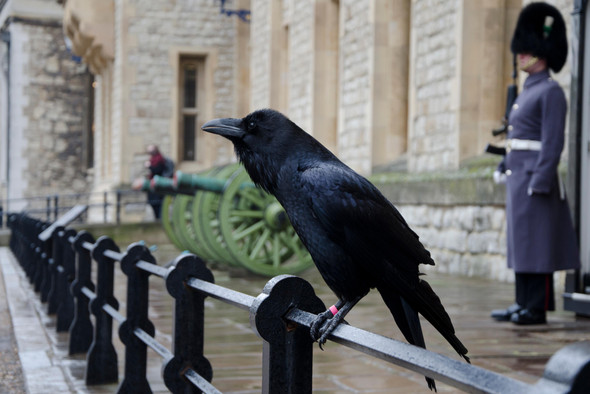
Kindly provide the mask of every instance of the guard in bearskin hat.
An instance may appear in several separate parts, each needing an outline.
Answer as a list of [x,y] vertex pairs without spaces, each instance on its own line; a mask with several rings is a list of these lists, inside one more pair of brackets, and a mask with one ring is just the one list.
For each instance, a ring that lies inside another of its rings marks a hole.
[[516,57],[518,67],[528,74],[521,93],[514,103],[508,119],[508,131],[503,173],[506,184],[507,255],[508,266],[515,271],[516,303],[506,309],[492,311],[492,318],[501,321],[510,321],[516,324],[546,324],[546,310],[554,310],[553,273],[559,270],[575,269],[580,267],[577,243],[563,184],[557,170],[564,144],[567,105],[564,93],[558,83],[551,78],[550,71],[559,72],[566,61],[568,50],[565,23],[561,14],[555,7],[545,3],[531,3],[521,11],[511,42],[511,50]]

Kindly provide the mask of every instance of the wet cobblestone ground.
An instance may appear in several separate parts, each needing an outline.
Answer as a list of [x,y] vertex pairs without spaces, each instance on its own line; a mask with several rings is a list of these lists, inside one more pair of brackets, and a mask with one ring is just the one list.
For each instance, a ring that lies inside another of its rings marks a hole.
[[24,391],[24,380],[20,360],[18,356],[18,350],[12,326],[12,321],[8,305],[4,283],[1,279],[1,270],[0,272],[0,393],[18,393]]
[[[507,306],[512,302],[513,285],[479,279],[429,274],[426,278],[441,298],[455,325],[458,336],[467,347],[473,364],[531,383],[539,379],[550,356],[565,345],[582,340],[590,340],[590,319],[576,318],[573,313],[559,310],[549,315],[547,325],[524,327],[490,321],[489,314],[490,309]],[[84,356],[67,356],[67,334],[55,334],[55,317],[45,315],[46,305],[41,304],[7,249],[0,247],[0,262],[4,278],[0,282],[0,298],[6,299],[3,284],[9,293],[20,292],[17,305],[12,309],[25,314],[26,319],[13,317],[12,321],[0,301],[0,318],[1,374],[0,393],[23,393],[23,368],[29,393],[60,392],[107,393],[116,392],[116,385],[89,387],[84,386]],[[206,337],[205,354],[213,366],[214,374],[213,384],[224,393],[259,393],[261,385],[261,341],[251,330],[247,313],[216,300],[208,299],[206,303]],[[423,376],[370,357],[329,341],[324,350],[314,349],[314,393],[429,393]],[[397,339],[404,340],[376,291],[372,292],[356,306],[346,319],[351,325]],[[173,302],[160,278],[152,277],[150,281],[150,318],[157,328],[156,338],[166,347],[171,348]],[[254,296],[260,293],[268,279],[250,276],[243,272],[214,269],[217,284]],[[430,350],[458,359],[450,346],[428,323],[423,322],[427,346]],[[161,358],[149,349],[148,379],[154,392],[167,392],[160,376]],[[311,282],[320,298],[329,306],[336,300],[314,268],[300,276]],[[125,282],[123,274],[117,269],[116,295],[121,305],[121,312],[125,315]],[[118,352],[120,377],[123,373],[124,351],[114,323],[115,346]],[[178,252],[163,248],[155,254],[159,262],[167,261]],[[458,392],[454,388],[438,382],[439,392]],[[13,326],[19,353],[10,338]],[[36,367],[45,371],[34,373]],[[4,376],[12,377],[5,381]]]

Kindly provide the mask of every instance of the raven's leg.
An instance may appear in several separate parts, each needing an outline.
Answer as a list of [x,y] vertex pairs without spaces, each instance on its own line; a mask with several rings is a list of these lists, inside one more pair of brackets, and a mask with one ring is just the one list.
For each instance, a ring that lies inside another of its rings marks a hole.
[[[331,308],[317,315],[316,319],[313,321],[310,327],[310,334],[313,340],[316,341],[321,338],[321,329],[324,324],[327,320],[331,319],[335,316]],[[340,299],[339,298],[334,307],[339,311],[346,302]]]
[[[334,316],[330,309],[320,314],[312,324],[310,330],[313,339],[318,341],[321,349],[328,336],[344,319],[344,318],[350,311],[364,296],[359,296],[350,301],[339,300],[335,306],[339,310]],[[333,318],[329,318],[333,315]]]

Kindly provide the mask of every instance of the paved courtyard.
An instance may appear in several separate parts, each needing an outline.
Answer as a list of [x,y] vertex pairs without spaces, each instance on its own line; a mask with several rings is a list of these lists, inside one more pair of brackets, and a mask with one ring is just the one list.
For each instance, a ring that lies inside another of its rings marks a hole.
[[[455,325],[458,336],[467,347],[473,364],[531,383],[539,379],[550,356],[565,345],[582,340],[590,340],[590,319],[576,317],[573,313],[559,310],[550,314],[546,326],[517,327],[509,323],[495,323],[489,317],[490,309],[507,306],[512,300],[512,285],[479,279],[428,274],[427,279],[441,298]],[[89,387],[84,386],[84,357],[67,355],[67,334],[55,333],[55,317],[46,315],[46,306],[40,302],[8,248],[0,248],[0,393],[18,393],[22,392],[37,393],[57,392],[90,393],[110,393],[116,391],[116,385]],[[259,393],[261,385],[261,341],[250,329],[248,313],[209,298],[206,303],[206,337],[205,354],[213,366],[214,374],[213,384],[224,393]],[[423,376],[362,354],[329,341],[322,352],[317,346],[314,351],[314,393],[429,393]],[[397,339],[404,340],[377,293],[373,292],[360,302],[346,318],[351,325]],[[173,299],[168,295],[160,278],[152,277],[150,281],[150,316],[157,329],[156,337],[164,346],[171,348]],[[260,293],[267,279],[246,274],[241,271],[229,272],[215,267],[214,273],[217,284],[254,296]],[[450,346],[428,323],[423,322],[427,346],[430,350],[458,359]],[[148,372],[153,392],[167,392],[160,375],[161,361],[158,355],[150,350]],[[336,301],[314,268],[300,276],[311,282],[320,298],[329,306]],[[125,312],[125,281],[122,273],[117,269],[116,295],[121,304],[121,312]],[[114,336],[119,362],[120,377],[123,373],[124,351],[119,340],[115,323]],[[159,262],[166,262],[175,251],[164,247],[155,253]],[[458,392],[454,388],[438,382],[439,392]]]

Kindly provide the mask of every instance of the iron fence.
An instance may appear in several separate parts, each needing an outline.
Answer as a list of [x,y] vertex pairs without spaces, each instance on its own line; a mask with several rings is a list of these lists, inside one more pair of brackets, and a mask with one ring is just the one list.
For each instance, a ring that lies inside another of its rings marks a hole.
[[89,207],[87,213],[77,219],[78,223],[96,222],[109,223],[118,223],[133,221],[134,216],[141,220],[149,202],[146,197],[146,193],[142,191],[117,189],[112,191],[97,193],[84,193],[54,194],[24,198],[0,199],[0,230],[8,225],[7,219],[11,212],[22,212],[40,220],[49,221],[54,221],[62,215],[76,205],[83,204]]
[[[125,347],[125,365],[123,379],[117,391],[123,393],[151,393],[146,373],[148,346],[163,358],[162,372],[165,384],[172,393],[196,392],[219,393],[212,383],[213,369],[204,354],[204,300],[208,296],[249,312],[252,329],[263,339],[263,393],[310,393],[312,388],[313,342],[309,334],[310,324],[325,307],[308,282],[295,276],[282,275],[269,280],[259,296],[252,296],[216,285],[212,274],[201,259],[191,254],[180,255],[169,267],[158,265],[147,247],[140,243],[132,243],[123,253],[111,238],[102,236],[95,241],[89,233],[54,225],[52,234],[47,234],[48,223],[23,214],[8,217],[12,234],[10,246],[41,299],[47,303],[48,312],[57,314],[56,331],[69,331],[69,354],[87,353],[86,384],[92,385],[118,382],[117,354],[112,343],[112,325],[115,320],[119,325],[119,336]],[[468,392],[503,393],[590,393],[590,342],[581,342],[567,346],[555,353],[547,364],[542,378],[532,385],[417,347],[347,325],[342,324],[328,337],[332,341],[435,379]],[[163,279],[170,294],[175,300],[174,327],[174,349],[170,350],[154,340],[155,327],[148,317],[148,277],[153,275]],[[119,304],[113,293],[115,265],[119,265],[127,277],[127,313],[124,317],[118,310]],[[97,268],[96,285],[90,278],[93,265]]]

